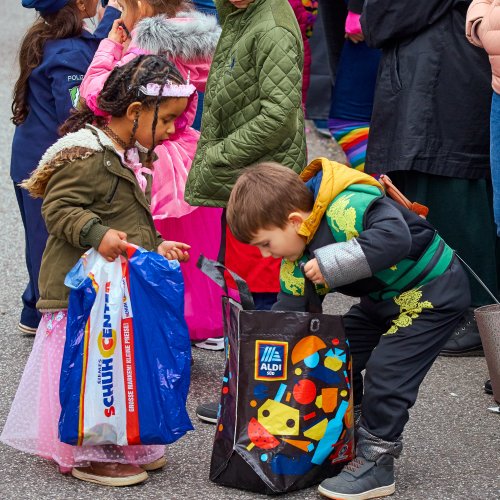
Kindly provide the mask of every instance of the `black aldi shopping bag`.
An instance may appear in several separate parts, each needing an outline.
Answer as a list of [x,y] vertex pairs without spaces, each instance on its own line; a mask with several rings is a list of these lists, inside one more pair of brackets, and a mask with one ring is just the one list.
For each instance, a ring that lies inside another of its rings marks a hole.
[[229,272],[237,284],[240,297],[239,303],[226,295],[223,299],[226,346],[226,363],[216,432],[211,463],[210,479],[219,484],[269,494],[283,493],[315,485],[327,477],[337,474],[345,463],[353,458],[354,419],[353,414],[350,355],[341,317],[315,313],[254,311],[252,297],[245,282],[218,263],[202,257],[198,263],[199,268],[225,289],[224,271]]

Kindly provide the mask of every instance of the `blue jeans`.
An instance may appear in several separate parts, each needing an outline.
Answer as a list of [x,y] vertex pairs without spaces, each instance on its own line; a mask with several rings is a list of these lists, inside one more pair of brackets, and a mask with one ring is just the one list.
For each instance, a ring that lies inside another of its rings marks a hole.
[[493,205],[495,222],[497,227],[497,234],[500,238],[500,95],[494,92],[492,98],[490,122],[490,158],[493,192]]

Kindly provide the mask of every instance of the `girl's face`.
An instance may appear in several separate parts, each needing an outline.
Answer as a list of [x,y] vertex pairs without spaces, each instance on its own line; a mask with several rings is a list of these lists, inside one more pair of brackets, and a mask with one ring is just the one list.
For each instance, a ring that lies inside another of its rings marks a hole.
[[97,5],[99,2],[99,0],[86,0],[84,1],[85,5],[85,17],[94,17],[97,13]]
[[119,0],[118,3],[122,11],[121,18],[129,32],[131,32],[137,22],[143,17],[139,3],[133,0]]
[[93,18],[97,13],[97,8],[99,1],[100,0],[83,0],[83,9],[82,14],[84,18]]
[[170,136],[175,133],[175,121],[185,110],[188,102],[188,98],[180,97],[182,98],[169,98],[159,104],[158,111],[158,115],[153,145],[153,135],[152,128],[155,112],[155,107],[142,108],[139,114],[138,125],[137,130],[135,135],[136,139],[140,144],[148,149],[161,142],[169,139]]

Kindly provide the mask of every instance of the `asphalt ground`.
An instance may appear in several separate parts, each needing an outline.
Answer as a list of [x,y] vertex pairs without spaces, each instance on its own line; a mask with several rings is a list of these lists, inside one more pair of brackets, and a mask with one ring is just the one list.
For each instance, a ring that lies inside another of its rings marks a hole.
[[[413,409],[404,436],[404,451],[396,466],[396,493],[391,497],[395,500],[483,500],[500,498],[500,445],[499,416],[486,410],[494,404],[491,396],[484,395],[482,387],[488,373],[484,358],[439,358],[422,385],[417,403]],[[0,444],[0,499],[70,499],[74,500],[141,499],[198,499],[213,500],[266,498],[261,495],[217,486],[209,481],[208,475],[214,427],[197,421],[194,412],[197,404],[218,397],[223,366],[223,354],[193,349],[194,363],[188,406],[195,430],[167,449],[168,465],[163,471],[150,474],[150,479],[144,485],[122,489],[105,488],[82,482],[59,473],[53,463]],[[10,144],[14,127],[9,122],[12,85],[17,72],[15,59],[21,37],[31,21],[32,15],[20,7],[20,2],[4,2],[2,29],[0,33],[0,195],[1,232],[0,243],[1,280],[0,293],[0,429],[4,423],[34,339],[18,332],[16,326],[19,319],[21,304],[20,298],[27,279],[23,260],[24,242],[22,227],[9,174]],[[321,156],[338,157],[338,151],[331,141],[319,137],[308,124],[309,157]],[[353,303],[352,299],[335,294],[328,298],[326,313],[341,314]],[[316,487],[283,496],[292,499],[319,499]]]

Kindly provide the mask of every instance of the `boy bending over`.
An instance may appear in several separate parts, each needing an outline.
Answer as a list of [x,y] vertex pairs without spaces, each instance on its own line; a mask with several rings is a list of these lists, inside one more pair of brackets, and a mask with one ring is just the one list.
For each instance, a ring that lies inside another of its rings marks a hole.
[[[420,384],[470,303],[468,279],[453,251],[427,221],[385,196],[381,185],[370,176],[322,157],[313,161],[299,176],[289,169],[275,163],[261,163],[244,171],[236,183],[227,205],[227,223],[238,240],[258,246],[263,256],[283,257],[280,274],[281,290],[273,310],[305,311],[304,277],[299,267],[303,263],[305,276],[313,281],[319,294],[335,291],[361,299],[343,318],[352,353],[355,414],[357,434],[356,458],[337,476],[326,480],[319,486],[320,493],[332,499],[366,499],[389,495],[395,491],[394,474],[394,458],[398,458],[402,450],[402,432],[409,417],[408,410],[414,405]],[[363,381],[362,370],[366,370]]]

